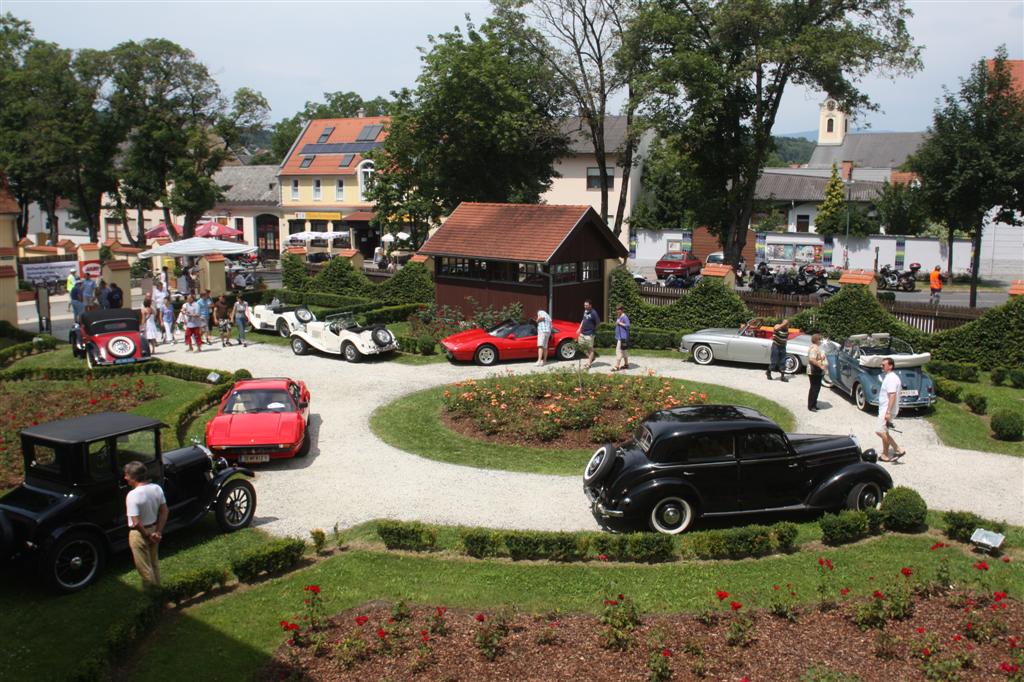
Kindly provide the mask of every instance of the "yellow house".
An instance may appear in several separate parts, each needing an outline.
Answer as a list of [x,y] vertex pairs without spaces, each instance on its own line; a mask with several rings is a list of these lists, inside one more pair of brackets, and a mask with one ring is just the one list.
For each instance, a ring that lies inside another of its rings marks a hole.
[[380,245],[380,233],[369,226],[372,206],[364,195],[374,172],[373,162],[363,156],[379,145],[387,135],[388,117],[357,117],[353,118],[319,119],[309,122],[300,134],[279,169],[278,175],[281,197],[280,204],[288,235],[308,231],[345,233],[336,242],[337,246],[356,249],[366,258],[371,258],[376,247]]

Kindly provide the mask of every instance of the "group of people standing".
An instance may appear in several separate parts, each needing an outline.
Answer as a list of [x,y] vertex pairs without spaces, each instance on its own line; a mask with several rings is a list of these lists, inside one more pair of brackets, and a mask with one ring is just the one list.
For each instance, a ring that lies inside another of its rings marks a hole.
[[80,279],[72,272],[67,276],[66,287],[69,294],[69,308],[73,311],[75,323],[79,321],[81,314],[86,311],[98,309],[113,309],[122,307],[124,299],[123,290],[115,283],[108,284],[102,279],[97,280],[88,273],[84,273]]
[[176,344],[176,328],[184,330],[184,341],[189,352],[200,352],[204,342],[209,345],[213,342],[210,334],[211,328],[217,327],[222,347],[231,346],[231,324],[237,328],[238,337],[237,345],[246,346],[245,334],[247,322],[248,303],[239,296],[232,304],[228,302],[226,295],[222,294],[214,301],[208,288],[197,296],[193,292],[187,295],[185,301],[177,312],[162,280],[157,280],[150,295],[145,298],[140,313],[140,324],[142,335],[149,344],[153,353],[158,342]]
[[[598,326],[601,320],[599,315],[589,299],[584,302],[584,309],[581,321],[576,332],[577,347],[588,355],[584,368],[589,369],[598,355],[595,349],[595,340]],[[615,334],[616,344],[616,360],[611,371],[616,372],[629,368],[628,351],[631,325],[629,317],[625,313],[623,306],[619,305],[616,310]],[[538,366],[546,365],[552,328],[551,318],[545,310],[538,310],[535,319],[537,323]]]

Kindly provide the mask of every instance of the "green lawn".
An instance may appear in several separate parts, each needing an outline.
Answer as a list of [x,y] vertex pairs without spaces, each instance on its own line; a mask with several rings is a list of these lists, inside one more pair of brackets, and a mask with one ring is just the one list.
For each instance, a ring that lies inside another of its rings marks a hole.
[[[939,552],[929,551],[935,536],[889,535],[854,546],[752,560],[684,563],[649,566],[591,563],[562,565],[498,560],[449,560],[428,555],[405,555],[357,550],[345,552],[309,568],[230,595],[204,602],[185,610],[180,618],[165,619],[136,657],[133,680],[188,679],[194,681],[250,678],[284,640],[278,622],[299,612],[304,585],[319,584],[328,614],[338,613],[375,599],[396,600],[466,609],[494,609],[510,603],[525,612],[597,612],[606,596],[626,592],[644,612],[693,612],[712,605],[714,591],[723,588],[751,607],[765,606],[773,584],[794,583],[800,604],[815,601],[819,556],[828,556],[835,564],[835,585],[852,587],[852,596],[864,596],[898,578],[901,567],[910,566],[919,577],[934,576]],[[1017,563],[996,563],[986,577],[991,585],[1017,595],[1024,586],[1024,572]],[[970,567],[976,558],[952,549],[954,579],[972,581],[978,572]]]
[[928,419],[934,426],[940,439],[945,444],[953,447],[1019,456],[1024,456],[1024,441],[1009,442],[997,440],[992,436],[989,424],[989,415],[999,409],[1011,409],[1024,414],[1024,390],[1005,386],[992,386],[988,372],[982,372],[978,383],[956,382],[965,392],[976,392],[985,395],[987,399],[986,416],[973,415],[964,403],[954,404],[940,398]]
[[[581,472],[594,448],[573,450],[520,446],[512,448],[505,444],[487,442],[455,433],[440,422],[441,400],[445,385],[410,394],[377,409],[371,417],[371,428],[383,440],[394,447],[425,457],[449,463],[482,468],[550,474],[577,475]],[[714,385],[687,384],[687,388],[707,393],[709,402],[742,405],[753,407],[773,419],[785,430],[792,430],[796,420],[790,412],[778,404],[754,394]]]
[[[83,591],[72,595],[56,596],[32,581],[31,576],[16,569],[3,573],[3,585],[0,589],[0,610],[10,624],[17,624],[17,633],[0,652],[0,680],[66,680],[71,674],[79,661],[100,651],[108,631],[129,618],[143,604],[140,581],[127,553],[112,557],[100,582]],[[234,556],[265,541],[266,535],[259,531],[248,529],[229,535],[219,533],[212,516],[195,527],[169,537],[161,547],[161,569],[164,576],[170,578],[192,569],[227,565]]]

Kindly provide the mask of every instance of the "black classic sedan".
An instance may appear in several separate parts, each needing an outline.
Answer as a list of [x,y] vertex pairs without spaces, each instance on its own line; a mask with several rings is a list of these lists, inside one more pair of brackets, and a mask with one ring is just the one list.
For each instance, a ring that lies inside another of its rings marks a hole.
[[618,446],[607,444],[595,451],[583,474],[585,492],[600,523],[614,529],[646,526],[659,533],[678,534],[690,529],[698,518],[777,511],[859,509],[878,506],[885,492],[893,486],[891,477],[877,462],[877,454],[871,448],[863,452],[854,436],[786,434],[777,424],[754,409],[722,405],[705,405],[660,411],[650,414],[637,430],[634,439]]
[[251,524],[256,506],[255,490],[247,478],[254,476],[251,470],[229,466],[224,459],[214,458],[208,449],[198,445],[163,452],[160,443],[161,421],[131,414],[107,412],[32,426],[20,431],[25,471],[25,481],[0,499],[0,564],[18,559],[27,561],[38,576],[59,592],[74,592],[96,581],[109,554],[129,548],[125,498],[129,489],[121,473],[126,462],[139,461],[147,467],[152,481],[162,485],[170,512],[165,535],[200,521],[212,510],[222,531],[231,532]]

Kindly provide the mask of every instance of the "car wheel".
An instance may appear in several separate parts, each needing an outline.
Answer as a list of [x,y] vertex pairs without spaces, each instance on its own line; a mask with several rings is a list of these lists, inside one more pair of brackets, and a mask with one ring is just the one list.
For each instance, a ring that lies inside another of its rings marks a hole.
[[650,527],[656,532],[673,535],[682,533],[692,525],[695,515],[693,506],[685,498],[672,496],[661,499],[652,509],[650,515]]
[[902,289],[907,292],[912,292],[915,290],[916,286],[914,281],[904,281],[902,284]]
[[342,349],[343,356],[346,361],[352,363],[357,363],[362,359],[362,355],[352,342],[346,342]]
[[853,394],[854,402],[859,409],[866,412],[870,407],[866,397],[866,393],[861,383],[854,384]]
[[575,359],[577,355],[577,346],[571,339],[565,339],[559,343],[556,352],[559,359],[566,361],[570,361]]
[[308,428],[304,434],[304,438],[302,444],[299,449],[295,455],[296,458],[300,458],[304,457],[309,454],[311,447],[311,439]]
[[498,360],[498,351],[493,345],[481,345],[473,356],[477,364],[484,366],[493,366]]
[[584,471],[583,478],[586,485],[591,486],[595,485],[606,477],[614,465],[615,459],[614,449],[612,445],[606,444],[596,450],[590,459]]
[[236,479],[229,482],[221,489],[216,504],[215,511],[216,521],[223,532],[233,532],[250,525],[254,516],[256,504],[256,493],[252,485],[246,480]]
[[801,364],[799,358],[792,354],[786,354],[784,362],[784,372],[787,374],[795,374],[799,372],[801,368]]
[[78,342],[78,334],[74,331],[69,332],[69,344],[71,345],[73,356],[80,359],[84,356]]
[[697,344],[691,348],[691,355],[696,363],[700,365],[711,365],[714,361],[714,354],[712,348],[706,344]]
[[278,319],[276,325],[276,329],[280,337],[287,338],[290,334],[290,329],[286,320],[282,319]]
[[90,345],[84,349],[85,358],[87,363],[87,367],[91,370],[99,366],[99,362],[96,356],[96,351],[94,347]]
[[69,593],[83,589],[96,580],[104,565],[106,552],[101,540],[96,534],[85,531],[73,531],[65,534],[52,545],[45,557],[44,575],[48,581],[58,592]]
[[295,355],[306,355],[309,351],[309,345],[300,337],[296,336],[291,339],[290,345],[292,350]]
[[866,482],[855,485],[851,490],[847,497],[846,504],[846,508],[852,510],[861,511],[878,507],[882,499],[882,494],[881,490],[877,484],[873,482]]

